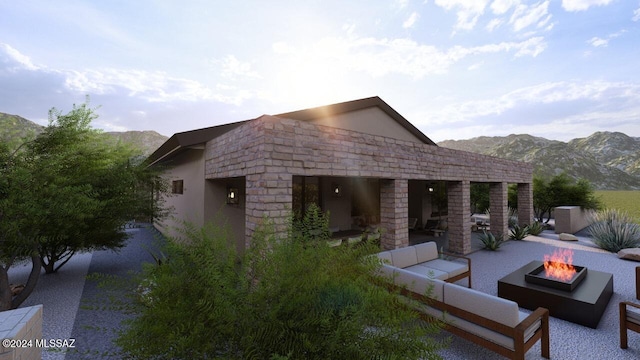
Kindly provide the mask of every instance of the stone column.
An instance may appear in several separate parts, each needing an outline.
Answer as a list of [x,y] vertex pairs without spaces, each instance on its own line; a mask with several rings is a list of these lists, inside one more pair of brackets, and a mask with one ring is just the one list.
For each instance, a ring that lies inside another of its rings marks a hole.
[[447,182],[448,206],[448,251],[453,253],[462,254],[467,254],[471,252],[471,235],[470,212],[470,181]]
[[267,220],[273,223],[276,237],[286,236],[288,221],[290,215],[292,203],[292,190],[293,178],[291,174],[261,173],[246,175],[246,200],[245,207],[246,221],[245,232],[246,238],[245,242],[248,247],[250,243],[253,235],[257,228]]
[[380,180],[380,227],[384,229],[381,240],[381,246],[385,249],[392,249],[409,246],[408,221],[408,181],[397,179],[395,180]]
[[518,183],[517,189],[518,205],[518,221],[520,226],[523,227],[530,224],[534,222],[533,197],[533,185],[530,183]]
[[507,239],[509,230],[508,225],[508,184],[504,182],[499,183],[490,183],[490,230],[495,236],[501,234]]

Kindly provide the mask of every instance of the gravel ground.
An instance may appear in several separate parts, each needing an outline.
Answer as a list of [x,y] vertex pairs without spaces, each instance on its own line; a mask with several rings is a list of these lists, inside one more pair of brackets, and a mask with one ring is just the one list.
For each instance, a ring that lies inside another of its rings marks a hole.
[[[105,289],[97,286],[97,281],[92,278],[85,280],[87,274],[102,274],[128,277],[131,271],[138,272],[143,262],[153,260],[147,250],[156,246],[155,231],[151,228],[128,229],[132,236],[128,245],[118,253],[103,251],[78,255],[57,274],[41,279],[36,290],[25,305],[44,304],[44,337],[49,338],[75,338],[77,348],[66,355],[66,359],[122,358],[113,351],[112,341],[121,321],[127,317],[125,313],[113,307]],[[629,332],[629,350],[619,349],[618,310],[617,304],[621,301],[639,301],[635,299],[635,269],[640,263],[620,260],[616,256],[594,247],[587,237],[581,236],[579,242],[560,242],[552,232],[545,232],[539,237],[529,237],[524,241],[508,241],[496,252],[481,250],[469,255],[472,260],[472,279],[474,289],[497,296],[497,280],[532,260],[542,260],[545,254],[551,254],[557,246],[574,248],[574,264],[614,274],[614,293],[596,330],[551,317],[550,322],[551,359],[573,360],[604,359],[640,359],[640,334]],[[450,346],[439,353],[445,359],[504,359],[498,355],[483,348],[446,332],[437,336],[443,339],[450,337]],[[539,342],[526,354],[526,359],[541,359]],[[65,354],[57,352],[44,352],[43,359],[65,359]],[[109,294],[118,300],[124,298],[121,291]],[[28,267],[23,267],[15,271],[28,273]]]
[[[108,251],[96,251],[92,253],[76,255],[56,274],[42,276],[35,290],[22,306],[29,306],[42,303],[44,312],[43,337],[50,339],[75,339],[75,348],[65,353],[58,350],[43,351],[43,359],[67,360],[74,359],[121,359],[112,343],[123,320],[128,316],[119,304],[120,301],[126,301],[127,283],[125,279],[130,277],[132,273],[139,272],[143,262],[154,262],[149,252],[155,252],[157,241],[155,228],[140,227],[125,230],[131,235],[127,245],[118,252]],[[120,278],[114,282],[121,289],[117,290],[110,286],[98,286],[102,279],[110,279],[115,277]],[[12,270],[19,276],[26,277],[30,268],[25,265]]]

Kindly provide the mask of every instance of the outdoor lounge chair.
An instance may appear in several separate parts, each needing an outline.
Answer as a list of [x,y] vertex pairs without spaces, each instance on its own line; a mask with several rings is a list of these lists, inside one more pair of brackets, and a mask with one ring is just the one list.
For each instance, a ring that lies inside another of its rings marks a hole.
[[619,304],[620,318],[620,348],[625,349],[628,347],[627,334],[627,330],[631,330],[640,333],[640,304],[637,304],[629,302],[622,302]]

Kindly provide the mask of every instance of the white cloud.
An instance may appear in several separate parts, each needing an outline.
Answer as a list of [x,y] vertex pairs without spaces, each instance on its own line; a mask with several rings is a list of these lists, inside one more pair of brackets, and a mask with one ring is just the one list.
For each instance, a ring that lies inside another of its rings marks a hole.
[[524,4],[518,4],[510,19],[510,23],[512,24],[515,31],[520,31],[525,28],[535,24],[539,27],[544,26],[549,21],[552,16],[548,14],[549,0],[529,6]]
[[32,70],[37,70],[41,68],[32,63],[31,58],[21,53],[16,49],[7,44],[0,43],[0,63],[5,63],[6,65],[5,69],[7,69],[11,71],[15,71],[19,69]]
[[492,10],[495,15],[500,15],[504,14],[513,7],[519,4],[521,2],[518,0],[494,0],[490,6]]
[[583,11],[588,9],[593,6],[605,6],[612,2],[612,0],[562,0],[562,7],[567,11],[573,12],[574,11]]
[[[318,69],[333,69],[333,73],[348,73],[352,71],[361,71],[377,77],[393,74],[405,75],[417,79],[430,75],[447,73],[449,68],[464,58],[476,55],[496,53],[514,53],[514,57],[529,56],[535,57],[546,49],[546,44],[542,37],[531,38],[521,42],[504,42],[471,47],[455,46],[445,50],[441,50],[434,46],[421,44],[409,39],[379,39],[378,38],[326,38],[305,48],[296,48],[284,43],[280,43],[273,47],[275,51],[286,56],[289,60],[298,64],[306,64],[303,68],[306,73],[314,70],[314,63]],[[286,71],[293,72],[295,67],[289,64]]]
[[226,78],[231,79],[235,79],[240,77],[251,78],[259,78],[261,77],[256,71],[252,70],[252,66],[250,62],[244,62],[240,61],[233,55],[228,55],[220,60],[214,60],[212,64],[220,66],[220,75]]
[[611,39],[614,39],[621,36],[628,31],[626,30],[622,30],[615,33],[609,34],[606,38],[594,37],[586,42],[590,44],[594,47],[606,47]]
[[594,47],[605,47],[607,46],[609,41],[608,39],[603,39],[598,37],[594,37],[587,41],[587,42],[593,46]]
[[491,32],[496,29],[500,27],[504,22],[504,20],[498,18],[494,18],[496,19],[493,19],[487,24],[486,29]]
[[414,11],[409,17],[407,20],[405,20],[402,26],[402,27],[406,29],[411,28],[415,25],[416,21],[419,19],[419,15],[418,13]]
[[[583,100],[597,103],[617,101],[621,100],[626,103],[633,104],[640,104],[640,84],[620,82],[595,81],[589,82],[571,82],[561,81],[559,82],[548,82],[515,90],[493,99],[473,101],[445,106],[439,116],[440,122],[450,122],[446,119],[454,119],[458,121],[468,121],[476,117],[489,116],[497,116],[507,111],[515,109],[521,106],[538,106],[577,101]],[[638,111],[635,115],[637,120]],[[640,110],[637,105],[635,109]]]
[[448,11],[456,8],[457,21],[454,28],[457,29],[470,30],[474,28],[479,18],[484,12],[484,10],[489,1],[490,0],[435,0],[435,4],[443,8]]
[[634,10],[632,20],[635,21],[639,21],[640,19],[640,6],[638,9]]

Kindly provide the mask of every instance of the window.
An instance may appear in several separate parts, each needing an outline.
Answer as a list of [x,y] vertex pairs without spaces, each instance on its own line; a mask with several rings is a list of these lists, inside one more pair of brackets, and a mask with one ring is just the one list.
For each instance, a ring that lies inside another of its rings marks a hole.
[[174,180],[172,183],[172,193],[175,194],[183,194],[183,180]]

